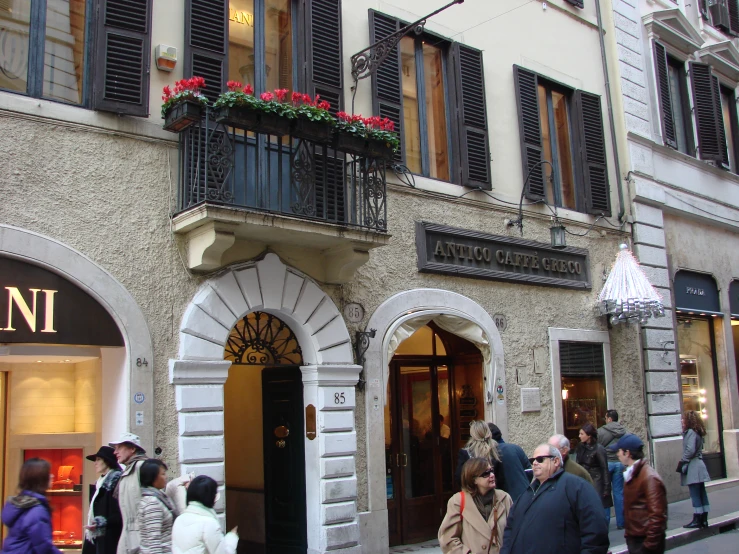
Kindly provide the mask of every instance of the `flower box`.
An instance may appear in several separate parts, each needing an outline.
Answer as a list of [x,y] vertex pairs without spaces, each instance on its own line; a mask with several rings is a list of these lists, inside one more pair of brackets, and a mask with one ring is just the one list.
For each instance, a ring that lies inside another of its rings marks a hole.
[[299,117],[292,122],[291,135],[295,138],[303,139],[319,143],[325,143],[330,141],[333,133],[333,124],[323,121],[313,121],[304,117]]
[[200,121],[202,114],[202,103],[190,100],[185,100],[175,104],[166,112],[165,117],[164,129],[173,132],[180,132],[191,125]]
[[286,117],[273,113],[262,112],[260,115],[259,127],[258,132],[275,136],[283,136],[289,134],[292,121]]
[[337,150],[362,157],[368,157],[368,142],[365,138],[346,132],[336,132],[334,136],[334,145]]
[[259,121],[261,112],[246,106],[235,106],[233,107],[225,106],[217,108],[215,115],[215,120],[220,123],[234,127],[257,132],[259,131]]
[[368,139],[367,143],[368,153],[368,157],[382,159],[386,161],[391,161],[394,156],[392,145],[387,142],[375,139]]

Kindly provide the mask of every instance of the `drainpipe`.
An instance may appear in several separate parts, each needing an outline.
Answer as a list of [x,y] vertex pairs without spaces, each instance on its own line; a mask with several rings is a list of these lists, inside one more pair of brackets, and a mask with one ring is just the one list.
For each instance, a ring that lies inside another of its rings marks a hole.
[[613,107],[611,94],[609,73],[607,63],[606,52],[604,40],[604,32],[601,11],[600,2],[596,0],[595,4],[597,17],[597,25],[599,34],[602,63],[605,81],[606,97],[608,112],[610,132],[615,163],[617,171],[617,185],[619,204],[618,220],[622,224],[625,212],[625,207],[621,175],[621,169],[618,152],[617,140],[614,122]]

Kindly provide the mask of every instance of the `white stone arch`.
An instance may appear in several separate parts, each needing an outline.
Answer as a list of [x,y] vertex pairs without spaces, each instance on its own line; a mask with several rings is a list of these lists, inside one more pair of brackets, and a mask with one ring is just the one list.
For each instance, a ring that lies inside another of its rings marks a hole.
[[[304,363],[302,367],[304,404],[315,406],[317,411],[317,436],[312,440],[305,437],[308,552],[321,553],[342,548],[348,553],[359,552],[359,530],[356,518],[356,477],[355,470],[356,434],[354,426],[355,387],[361,367],[355,365],[350,336],[343,319],[331,298],[309,277],[283,263],[277,255],[269,252],[263,259],[233,267],[203,284],[184,313],[180,327],[179,359],[170,360],[170,380],[175,386],[177,408],[179,415],[179,457],[182,472],[210,475],[220,484],[222,493],[216,509],[225,518],[225,452],[223,388],[231,362],[224,360],[224,349],[231,329],[246,315],[257,310],[271,313],[289,325],[300,345]],[[333,402],[336,392],[343,401],[338,407]]]
[[[153,374],[154,362],[152,341],[146,319],[136,301],[121,283],[105,270],[82,253],[52,238],[31,231],[0,223],[0,255],[13,258],[40,266],[61,276],[74,284],[94,298],[113,318],[122,334],[125,346],[125,359],[123,363],[126,385],[120,393],[126,399],[120,403],[126,407],[126,416],[120,430],[103,432],[103,442],[114,439],[122,431],[130,431],[140,436],[147,452],[152,452],[154,443],[154,413]],[[144,401],[136,404],[133,400],[134,391],[144,393]],[[136,362],[139,358],[148,360],[148,365],[136,366]],[[136,417],[136,412],[143,412],[143,424]]]
[[389,298],[376,309],[365,329],[376,329],[376,336],[370,342],[364,357],[365,378],[368,385],[366,396],[366,431],[368,479],[369,513],[362,514],[362,545],[373,552],[386,552],[389,538],[387,520],[384,415],[383,407],[385,400],[388,375],[388,345],[396,329],[405,322],[415,318],[438,315],[452,315],[475,323],[482,329],[492,350],[490,364],[483,368],[483,375],[493,383],[501,382],[504,388],[502,403],[495,398],[492,403],[485,402],[485,420],[496,422],[505,437],[507,433],[507,397],[503,348],[499,332],[490,314],[476,302],[458,293],[439,289],[415,289],[399,293]]

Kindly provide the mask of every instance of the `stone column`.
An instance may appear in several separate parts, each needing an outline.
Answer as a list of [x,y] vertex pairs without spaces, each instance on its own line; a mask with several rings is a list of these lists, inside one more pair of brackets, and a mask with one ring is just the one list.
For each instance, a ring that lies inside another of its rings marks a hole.
[[231,362],[227,361],[194,361],[170,360],[170,383],[175,385],[176,400],[179,422],[179,459],[181,466],[181,474],[193,472],[198,475],[208,475],[218,483],[219,498],[214,507],[219,516],[223,528],[225,528],[225,453],[224,430],[224,396],[223,389]]
[[662,296],[666,312],[664,318],[650,318],[647,324],[641,327],[641,341],[647,398],[647,412],[653,464],[665,482],[669,502],[688,496],[687,492],[680,487],[679,475],[673,470],[682,453],[681,406],[679,392],[680,383],[679,366],[676,354],[676,339],[674,309],[672,304],[671,283],[668,267],[662,210],[637,202],[633,205],[636,222],[634,226],[634,252],[648,278]]
[[327,552],[342,554],[357,554],[361,553],[359,527],[357,519],[357,480],[355,468],[355,457],[357,446],[355,423],[355,388],[362,367],[357,365],[313,365],[302,367],[304,391],[304,406],[315,406],[317,436],[313,439],[305,438],[306,485],[308,554],[323,554]]

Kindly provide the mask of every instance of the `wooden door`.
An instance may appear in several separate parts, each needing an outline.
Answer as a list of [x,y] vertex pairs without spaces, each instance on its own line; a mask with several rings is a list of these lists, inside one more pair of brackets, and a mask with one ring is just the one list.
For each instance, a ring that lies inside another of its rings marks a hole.
[[265,499],[266,552],[274,554],[306,554],[307,548],[304,436],[304,418],[302,378],[299,367],[264,368],[262,375]]

